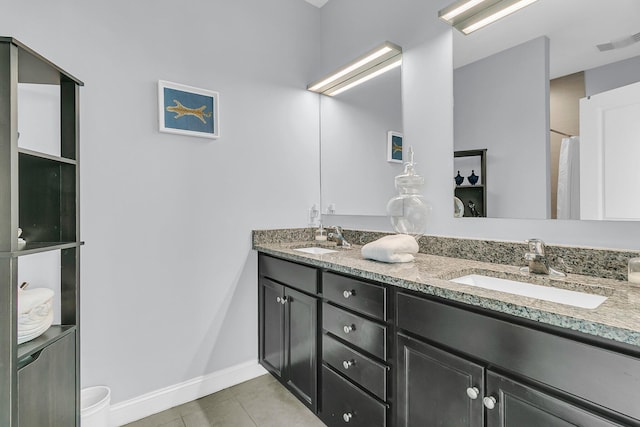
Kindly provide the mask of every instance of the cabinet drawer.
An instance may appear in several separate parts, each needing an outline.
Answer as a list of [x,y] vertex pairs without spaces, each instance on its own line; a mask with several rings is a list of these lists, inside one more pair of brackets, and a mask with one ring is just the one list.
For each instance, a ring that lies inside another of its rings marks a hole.
[[640,359],[536,329],[409,294],[399,293],[397,300],[398,327],[464,353],[476,359],[507,369],[511,372],[534,380],[632,418],[640,420],[640,406],[638,402],[638,385],[640,381]]
[[274,280],[305,292],[313,294],[318,294],[318,289],[317,270],[313,268],[286,261],[260,254],[259,257],[259,275],[270,278]]
[[386,406],[368,395],[341,377],[325,366],[322,367],[323,395],[323,407],[321,413],[321,418],[329,427],[346,425],[360,427],[382,427],[386,426]]
[[387,291],[385,287],[364,282],[351,278],[331,273],[323,272],[323,296],[339,305],[382,320],[386,320],[385,304]]
[[338,337],[381,359],[386,360],[386,338],[387,330],[386,326],[381,325],[340,309],[328,303],[323,303],[323,328]]
[[369,358],[355,351],[327,335],[323,335],[323,359],[325,363],[360,385],[364,388],[384,401],[387,401],[386,390],[388,367]]

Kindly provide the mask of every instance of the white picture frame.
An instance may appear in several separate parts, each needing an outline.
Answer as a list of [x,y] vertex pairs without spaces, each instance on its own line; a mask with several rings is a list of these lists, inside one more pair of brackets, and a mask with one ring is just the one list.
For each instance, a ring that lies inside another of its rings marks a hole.
[[215,139],[220,137],[219,106],[219,92],[166,81],[158,80],[158,99],[159,131],[169,133]]

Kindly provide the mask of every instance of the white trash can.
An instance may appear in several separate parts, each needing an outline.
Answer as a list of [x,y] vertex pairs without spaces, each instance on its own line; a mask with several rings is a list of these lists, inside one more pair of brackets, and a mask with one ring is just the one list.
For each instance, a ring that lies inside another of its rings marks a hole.
[[110,389],[105,386],[95,386],[87,388],[81,390],[81,427],[111,427],[110,420]]

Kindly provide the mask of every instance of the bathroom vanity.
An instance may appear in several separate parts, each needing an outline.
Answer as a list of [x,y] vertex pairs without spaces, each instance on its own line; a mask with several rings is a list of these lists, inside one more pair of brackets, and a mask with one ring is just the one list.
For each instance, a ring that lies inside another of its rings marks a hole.
[[600,289],[609,297],[596,309],[582,309],[454,283],[447,279],[459,273],[491,268],[501,273],[517,271],[516,267],[418,253],[415,263],[389,265],[362,259],[359,246],[323,255],[307,254],[295,251],[306,243],[253,243],[259,253],[260,363],[277,378],[329,426],[512,426],[640,426],[640,288],[615,280],[573,275],[563,281],[584,281]]

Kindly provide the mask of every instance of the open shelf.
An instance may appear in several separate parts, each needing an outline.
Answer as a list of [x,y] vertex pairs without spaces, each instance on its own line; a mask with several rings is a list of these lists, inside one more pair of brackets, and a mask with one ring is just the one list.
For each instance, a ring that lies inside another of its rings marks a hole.
[[10,252],[0,252],[0,258],[12,258],[44,252],[57,250],[68,249],[78,247],[84,244],[84,242],[28,242],[24,247],[16,251]]
[[[486,173],[486,163],[487,149],[477,149],[473,150],[454,151],[454,165],[455,163],[455,158],[472,157],[479,157],[478,165],[480,174],[478,183],[474,185],[469,184],[461,185],[457,185],[454,189],[454,196],[460,199],[464,205],[464,217],[487,217],[487,204]],[[476,211],[476,216],[472,210],[471,205]]]
[[76,165],[78,161],[71,159],[67,158],[48,154],[24,148],[19,148],[18,151],[21,154],[38,158],[67,164]]
[[19,153],[19,225],[23,231],[22,237],[28,242],[68,242],[76,240],[76,212],[77,194],[76,189],[77,171],[76,165],[52,159],[53,156],[34,156],[30,154]]

